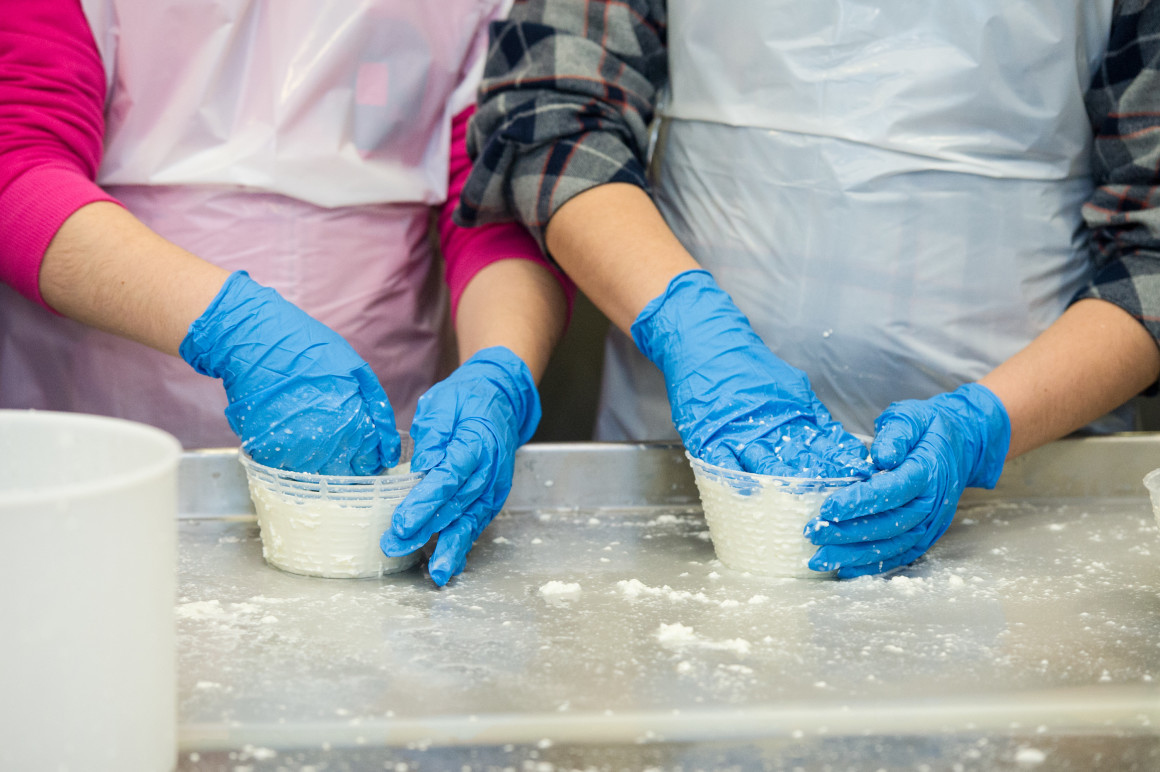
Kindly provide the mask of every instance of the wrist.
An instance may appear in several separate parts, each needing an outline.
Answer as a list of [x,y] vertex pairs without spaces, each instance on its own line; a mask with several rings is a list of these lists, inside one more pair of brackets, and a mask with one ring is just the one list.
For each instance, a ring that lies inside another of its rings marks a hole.
[[719,288],[709,272],[703,269],[694,269],[681,272],[672,278],[662,293],[647,303],[630,327],[631,335],[639,350],[651,361],[666,372],[665,361],[674,345],[680,343],[690,327],[696,326],[704,319],[719,315],[722,310],[742,317],[726,293]]
[[953,394],[964,400],[969,410],[967,414],[969,422],[979,428],[980,444],[975,463],[967,483],[969,487],[994,488],[1001,474],[1010,447],[1011,429],[1009,415],[1004,405],[990,389],[978,383],[969,383],[958,388]]
[[189,327],[179,347],[179,356],[201,374],[221,379],[225,374],[226,360],[222,355],[224,339],[234,328],[232,318],[237,308],[255,295],[262,287],[250,279],[246,271],[236,271],[230,274],[204,311]]
[[476,372],[471,375],[491,380],[508,401],[513,422],[517,429],[518,442],[521,446],[531,438],[539,424],[542,412],[540,399],[532,373],[527,364],[510,349],[505,346],[492,346],[476,352],[462,366]]

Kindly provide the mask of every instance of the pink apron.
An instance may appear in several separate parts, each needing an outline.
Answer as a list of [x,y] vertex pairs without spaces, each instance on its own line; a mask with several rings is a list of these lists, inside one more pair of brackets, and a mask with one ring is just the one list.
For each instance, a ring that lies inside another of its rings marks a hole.
[[[253,0],[84,0],[83,5],[107,71],[105,154],[97,181],[157,234],[207,260],[230,270],[243,269],[343,335],[380,376],[402,429],[409,427],[417,399],[451,365],[445,290],[429,237],[430,208],[446,200],[451,118],[473,101],[490,21],[506,13],[509,0],[282,0],[275,5]],[[66,410],[118,416],[155,425],[174,433],[187,448],[237,445],[223,414],[227,399],[218,381],[197,374],[182,361],[52,314],[0,286],[0,407]]]

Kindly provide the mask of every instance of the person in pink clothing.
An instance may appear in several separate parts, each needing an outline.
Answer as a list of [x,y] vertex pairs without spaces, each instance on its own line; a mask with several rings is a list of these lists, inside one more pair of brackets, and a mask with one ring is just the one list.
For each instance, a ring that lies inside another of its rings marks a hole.
[[[518,225],[460,229],[450,219],[470,167],[464,143],[490,22],[506,14],[507,1],[451,0],[437,5],[388,0],[358,4],[288,0],[272,8],[245,0],[10,0],[0,41],[0,407],[83,411],[149,422],[173,433],[189,448],[237,443],[259,462],[308,473],[371,474],[398,461],[401,431],[409,429],[416,445],[411,468],[428,473],[399,511],[399,517],[423,526],[409,534],[416,545],[440,534],[428,571],[440,586],[463,570],[467,552],[508,495],[515,449],[530,438],[541,416],[536,383],[566,322],[572,288]],[[455,337],[459,367],[446,361]]]

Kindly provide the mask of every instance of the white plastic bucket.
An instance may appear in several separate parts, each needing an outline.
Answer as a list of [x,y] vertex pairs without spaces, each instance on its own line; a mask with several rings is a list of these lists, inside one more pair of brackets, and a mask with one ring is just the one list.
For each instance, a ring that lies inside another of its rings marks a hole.
[[176,761],[176,636],[175,631],[177,470],[182,448],[175,438],[159,429],[124,420],[71,413],[0,410],[0,661],[0,769],[109,771],[174,769]]

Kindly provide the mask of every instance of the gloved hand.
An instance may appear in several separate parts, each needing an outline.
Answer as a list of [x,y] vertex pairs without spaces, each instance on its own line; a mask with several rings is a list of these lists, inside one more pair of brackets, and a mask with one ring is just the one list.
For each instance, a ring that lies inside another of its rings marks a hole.
[[391,406],[374,373],[342,337],[280,296],[276,291],[252,281],[244,271],[232,273],[210,305],[190,327],[178,353],[200,374],[222,379],[230,403],[225,413],[244,450],[259,463],[294,471],[325,474],[370,475],[398,462],[400,443]]
[[541,406],[533,377],[524,362],[506,347],[498,346],[478,351],[445,380],[433,386],[420,398],[411,433],[416,445],[410,470],[427,473],[397,508],[390,529],[381,537],[381,548],[387,556],[403,556],[423,546],[437,532],[438,542],[427,566],[432,579],[440,587],[464,569],[468,551],[505,502],[511,487],[516,449],[531,438],[541,418]]
[[732,469],[787,476],[868,477],[871,471],[863,444],[834,420],[812,391],[806,374],[776,357],[755,333],[745,317],[707,271],[693,270],[675,276],[663,294],[648,303],[630,329],[638,348],[663,371],[674,424],[690,454],[706,462]]
[[876,421],[876,436],[870,450],[876,464],[885,471],[838,491],[823,503],[820,515],[805,526],[805,537],[820,546],[808,565],[812,570],[825,571],[837,569],[840,579],[887,571],[909,563],[921,556],[948,529],[965,486],[993,488],[998,480],[1009,448],[1011,428],[1008,414],[999,399],[986,387],[973,383],[926,400],[909,400],[891,404]]

